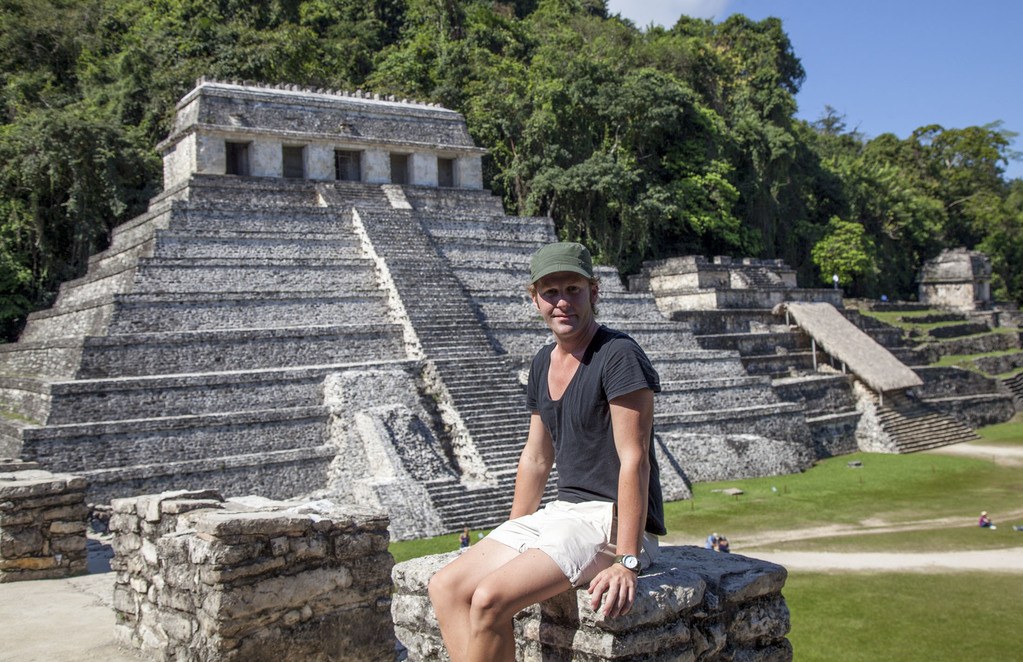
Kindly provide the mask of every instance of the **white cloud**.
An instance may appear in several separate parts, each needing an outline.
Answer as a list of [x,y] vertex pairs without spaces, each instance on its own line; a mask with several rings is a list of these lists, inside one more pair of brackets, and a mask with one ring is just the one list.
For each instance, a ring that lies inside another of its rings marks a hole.
[[608,0],[608,9],[611,14],[619,13],[623,16],[630,19],[640,28],[647,27],[651,22],[671,28],[682,14],[698,18],[714,18],[719,20],[725,17],[727,9],[733,0]]

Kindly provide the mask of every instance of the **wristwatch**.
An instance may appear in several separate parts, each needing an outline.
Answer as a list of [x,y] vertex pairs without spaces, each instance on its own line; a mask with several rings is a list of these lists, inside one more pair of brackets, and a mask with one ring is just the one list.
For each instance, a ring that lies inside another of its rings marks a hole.
[[640,563],[638,558],[633,555],[628,554],[624,555],[619,555],[615,557],[615,563],[619,563],[629,570],[637,574],[637,576],[640,572]]

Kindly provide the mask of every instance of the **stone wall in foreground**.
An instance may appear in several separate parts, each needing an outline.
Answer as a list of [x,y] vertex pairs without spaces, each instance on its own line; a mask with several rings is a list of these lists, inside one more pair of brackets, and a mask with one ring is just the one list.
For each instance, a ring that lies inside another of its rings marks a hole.
[[0,583],[27,580],[61,578],[87,573],[86,529],[90,510],[86,503],[87,480],[67,474],[57,474],[36,468],[36,464],[0,459]]
[[[515,625],[519,660],[523,662],[604,662],[674,662],[701,661],[784,662],[792,660],[792,648],[786,637],[790,627],[789,612],[781,592],[788,574],[783,567],[747,557],[684,546],[663,547],[658,562],[640,577],[637,600],[631,613],[616,619],[607,619],[589,609],[587,589],[572,590],[518,614]],[[392,610],[397,638],[407,647],[409,662],[448,661],[427,593],[428,578],[455,557],[454,553],[411,560],[395,565],[393,572],[395,586]]]
[[176,492],[114,500],[110,528],[115,534],[112,567],[117,574],[114,592],[117,640],[155,661],[320,662],[369,662],[395,659],[395,642],[390,613],[392,557],[389,553],[386,516],[337,506],[329,502],[287,503],[255,498],[224,501],[216,491]]

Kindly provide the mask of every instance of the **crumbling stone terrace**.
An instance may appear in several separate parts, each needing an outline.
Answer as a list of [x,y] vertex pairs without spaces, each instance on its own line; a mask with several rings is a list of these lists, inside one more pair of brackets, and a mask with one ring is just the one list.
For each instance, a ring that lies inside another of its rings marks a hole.
[[215,491],[170,492],[114,501],[110,525],[114,538],[116,634],[121,643],[142,652],[148,660],[169,661],[306,662],[320,660],[382,661],[395,659],[394,635],[390,615],[391,569],[386,516],[321,502],[289,504],[254,498],[226,501]]
[[38,469],[35,464],[0,459],[0,583],[4,582],[59,578],[85,574],[87,570],[86,529],[89,509],[85,502],[87,481],[83,478],[66,474],[57,474]]

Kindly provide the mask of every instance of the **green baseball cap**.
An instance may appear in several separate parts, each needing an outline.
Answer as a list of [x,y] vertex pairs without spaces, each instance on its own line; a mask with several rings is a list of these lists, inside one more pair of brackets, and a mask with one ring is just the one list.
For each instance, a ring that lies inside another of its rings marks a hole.
[[545,276],[558,272],[574,272],[590,279],[594,278],[591,257],[589,252],[582,244],[571,242],[559,242],[543,246],[532,255],[530,269],[530,283],[534,283]]

